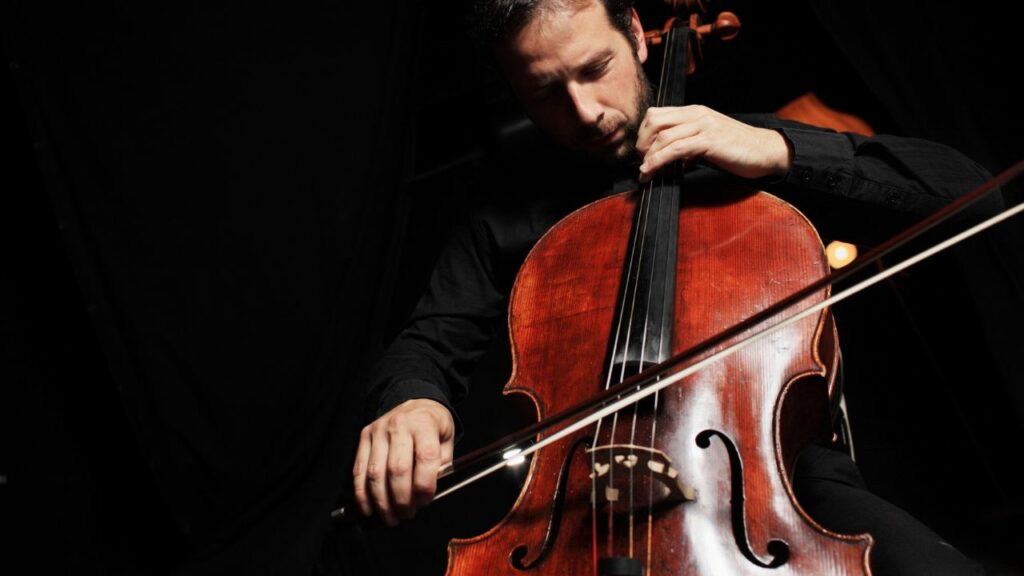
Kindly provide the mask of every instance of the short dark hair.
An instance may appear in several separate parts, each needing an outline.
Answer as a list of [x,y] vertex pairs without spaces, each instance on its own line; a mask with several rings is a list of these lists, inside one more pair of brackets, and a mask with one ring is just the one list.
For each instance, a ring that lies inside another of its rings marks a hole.
[[[486,49],[494,48],[496,44],[507,39],[518,32],[529,23],[538,12],[546,9],[567,7],[577,4],[583,4],[592,0],[474,0],[471,15],[471,28],[479,44]],[[633,0],[598,0],[603,4],[612,26],[624,35],[636,50],[636,40],[631,33],[631,19]]]

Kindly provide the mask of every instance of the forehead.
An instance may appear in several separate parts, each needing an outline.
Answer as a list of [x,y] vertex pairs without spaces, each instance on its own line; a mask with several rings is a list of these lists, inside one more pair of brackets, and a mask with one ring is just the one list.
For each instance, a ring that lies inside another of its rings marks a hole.
[[526,25],[500,47],[499,54],[509,72],[523,74],[546,74],[561,66],[570,66],[580,63],[600,51],[621,48],[620,44],[628,47],[628,42],[612,25],[603,4],[597,0],[584,0],[550,3],[542,6]]

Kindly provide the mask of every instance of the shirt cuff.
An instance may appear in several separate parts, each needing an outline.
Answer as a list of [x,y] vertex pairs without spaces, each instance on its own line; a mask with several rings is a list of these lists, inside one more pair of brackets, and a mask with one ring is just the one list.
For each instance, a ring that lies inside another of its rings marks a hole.
[[792,169],[779,181],[788,186],[809,190],[843,196],[847,195],[851,185],[854,172],[854,149],[848,137],[843,134],[827,131],[802,129],[784,126],[780,124],[771,128],[778,129],[791,144],[793,149]]
[[416,399],[430,399],[442,404],[450,413],[455,424],[455,436],[456,442],[461,437],[463,428],[460,420],[450,401],[442,391],[435,385],[426,380],[410,379],[397,382],[390,386],[380,399],[377,412],[374,418],[378,418],[406,401]]

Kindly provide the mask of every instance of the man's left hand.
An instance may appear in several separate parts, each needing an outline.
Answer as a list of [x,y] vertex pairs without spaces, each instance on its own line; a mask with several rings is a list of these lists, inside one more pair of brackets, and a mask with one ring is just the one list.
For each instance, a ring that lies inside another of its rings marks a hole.
[[781,176],[787,174],[792,162],[790,145],[780,132],[748,125],[701,105],[679,107],[649,108],[638,130],[637,149],[644,161],[640,168],[640,182],[647,182],[661,168],[675,161],[682,161],[688,164],[701,161],[743,178],[754,179],[769,176]]

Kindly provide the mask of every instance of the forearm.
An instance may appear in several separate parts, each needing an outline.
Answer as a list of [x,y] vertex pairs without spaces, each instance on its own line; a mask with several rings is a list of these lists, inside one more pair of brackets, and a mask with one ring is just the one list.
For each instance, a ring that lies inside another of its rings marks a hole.
[[[870,137],[847,133],[838,133],[776,118],[772,114],[740,117],[745,122],[780,131],[791,143],[793,154],[791,170],[785,176],[768,183],[769,189],[804,209],[826,235],[866,243],[875,243],[931,213],[970,191],[990,177],[984,169],[952,148],[930,141],[885,135]],[[966,211],[960,219],[976,219],[998,211],[1002,205],[1000,196],[996,192]]]

